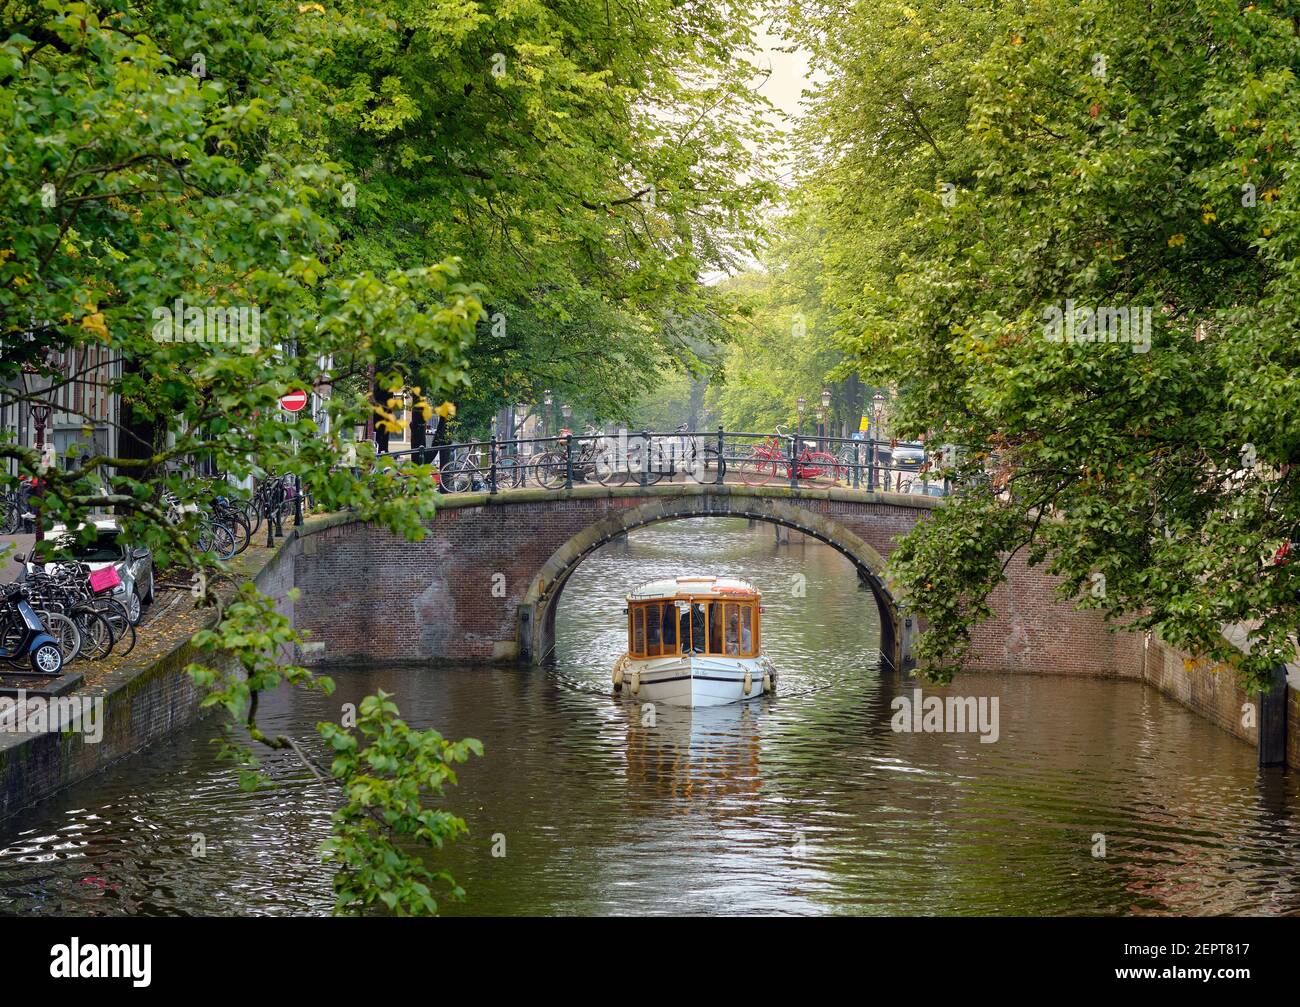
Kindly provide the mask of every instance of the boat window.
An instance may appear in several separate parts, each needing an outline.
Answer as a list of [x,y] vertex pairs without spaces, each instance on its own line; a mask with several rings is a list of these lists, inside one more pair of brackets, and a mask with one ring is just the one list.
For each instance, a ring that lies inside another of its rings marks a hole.
[[646,652],[648,656],[655,657],[660,656],[661,622],[660,616],[661,606],[657,604],[650,604],[645,607],[646,631],[647,645]]
[[662,618],[662,638],[664,654],[675,653],[677,648],[678,626],[678,616],[675,604],[668,602],[663,605]]
[[634,638],[632,650],[634,654],[643,654],[645,649],[644,614],[644,610],[643,606],[637,606],[633,608],[634,618]]
[[708,654],[724,654],[723,643],[723,602],[712,602],[709,606],[709,627]]
[[755,652],[752,629],[754,606],[747,604],[741,606],[741,653],[747,656],[752,656]]
[[691,603],[691,624],[690,645],[693,653],[704,653],[706,637],[705,632],[705,618],[703,605],[696,603]]
[[739,606],[734,603],[730,603],[725,606],[725,632],[726,654],[737,657],[740,653],[739,634]]

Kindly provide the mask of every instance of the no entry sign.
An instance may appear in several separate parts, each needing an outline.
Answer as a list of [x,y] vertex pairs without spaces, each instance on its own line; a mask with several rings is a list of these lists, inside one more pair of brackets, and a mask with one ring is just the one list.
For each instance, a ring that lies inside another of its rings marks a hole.
[[309,398],[308,394],[304,391],[297,390],[289,392],[281,398],[280,403],[281,407],[288,412],[295,413],[301,411],[306,405]]

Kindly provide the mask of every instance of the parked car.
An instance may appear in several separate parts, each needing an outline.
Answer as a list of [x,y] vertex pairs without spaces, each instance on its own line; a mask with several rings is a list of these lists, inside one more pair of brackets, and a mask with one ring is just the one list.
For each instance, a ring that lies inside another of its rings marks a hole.
[[918,442],[900,442],[892,448],[891,466],[903,470],[918,470],[925,464],[926,454],[923,445]]
[[[77,561],[86,564],[92,572],[110,566],[115,567],[121,582],[109,592],[126,606],[129,619],[133,625],[139,623],[144,605],[154,601],[154,572],[151,551],[144,547],[134,547],[122,540],[120,527],[114,519],[107,518],[93,521],[97,536],[89,542],[80,542],[64,525],[55,525],[48,534]],[[35,567],[27,557],[24,569],[31,570]],[[26,558],[18,556],[20,562]],[[48,569],[54,564],[46,564]]]
[[946,495],[943,482],[939,481],[924,482],[920,480],[914,480],[911,485],[908,492],[914,495],[923,495],[935,497],[942,497]]

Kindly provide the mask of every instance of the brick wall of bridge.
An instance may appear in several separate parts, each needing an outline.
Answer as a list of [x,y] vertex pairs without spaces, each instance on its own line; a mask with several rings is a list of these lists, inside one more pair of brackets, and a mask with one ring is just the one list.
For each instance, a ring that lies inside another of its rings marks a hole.
[[[608,492],[559,500],[524,490],[519,502],[476,502],[446,507],[428,524],[426,540],[412,544],[381,529],[355,522],[336,523],[293,543],[293,582],[302,592],[292,609],[296,625],[325,647],[304,657],[311,662],[378,658],[392,660],[503,660],[515,657],[518,608],[533,580],[558,549],[600,522],[646,504],[645,496]],[[1141,637],[1110,633],[1098,614],[1077,611],[1052,596],[1055,580],[1018,560],[1008,570],[1009,581],[993,597],[996,617],[976,631],[972,670],[1056,673],[1140,677],[1142,673]],[[692,495],[662,497],[667,508],[680,508],[683,516],[706,510],[738,516],[760,515],[768,498],[795,505],[812,523],[818,515],[855,534],[885,558],[930,507],[880,493],[868,504],[860,495],[827,493],[795,499],[774,493],[751,495],[729,486],[725,494],[703,494],[694,486]]]

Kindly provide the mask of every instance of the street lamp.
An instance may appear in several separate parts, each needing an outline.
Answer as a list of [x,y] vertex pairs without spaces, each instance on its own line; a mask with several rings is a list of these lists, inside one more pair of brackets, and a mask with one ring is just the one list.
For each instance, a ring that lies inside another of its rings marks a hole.
[[804,396],[799,396],[796,403],[798,420],[797,425],[797,437],[801,437],[801,433],[802,423],[806,408],[806,400]]
[[[880,428],[882,420],[883,408],[887,400],[886,396],[879,389],[873,396],[872,400],[874,407],[874,422],[872,434],[870,451],[874,462],[872,473],[873,477],[877,477],[879,457]],[[886,489],[888,489],[888,475],[886,471]],[[873,478],[871,488],[874,488],[875,478]]]
[[565,404],[561,408],[561,412],[564,420],[565,426],[567,429],[572,413],[571,405]]
[[[832,391],[828,388],[824,388],[821,394],[821,404],[824,416],[822,421],[825,425],[829,419],[832,396]],[[823,436],[829,436],[829,429],[823,430]]]
[[816,410],[818,450],[825,451],[825,430],[826,410],[825,406],[818,406]]

